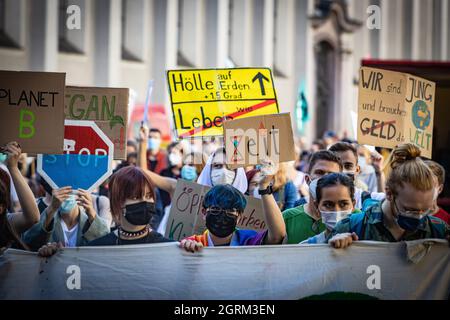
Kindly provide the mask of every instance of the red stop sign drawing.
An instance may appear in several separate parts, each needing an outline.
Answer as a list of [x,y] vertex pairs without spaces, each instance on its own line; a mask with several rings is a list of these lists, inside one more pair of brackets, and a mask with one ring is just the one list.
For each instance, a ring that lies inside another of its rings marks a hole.
[[114,144],[93,121],[65,120],[64,150],[64,154],[60,155],[38,155],[37,160],[37,171],[50,185],[54,189],[66,186],[70,186],[75,189],[81,188],[90,191],[96,188],[106,179],[111,175],[114,152]]
[[98,127],[93,121],[84,121],[66,120],[65,124],[64,141],[64,154],[105,155],[113,154],[113,146],[110,140]]

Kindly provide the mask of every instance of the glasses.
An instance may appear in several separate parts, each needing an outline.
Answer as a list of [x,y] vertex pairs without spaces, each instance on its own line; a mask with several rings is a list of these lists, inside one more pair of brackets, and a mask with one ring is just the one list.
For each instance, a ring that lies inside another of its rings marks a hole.
[[394,199],[394,204],[396,209],[398,213],[404,216],[419,219],[421,219],[428,215],[432,214],[434,210],[432,209],[428,209],[424,211],[420,210],[406,210],[402,211],[398,208],[396,199]]
[[212,215],[216,216],[220,214],[225,215],[228,217],[233,218],[237,218],[239,214],[238,213],[236,210],[237,209],[229,209],[213,208],[209,208],[211,209],[207,209],[206,212]]

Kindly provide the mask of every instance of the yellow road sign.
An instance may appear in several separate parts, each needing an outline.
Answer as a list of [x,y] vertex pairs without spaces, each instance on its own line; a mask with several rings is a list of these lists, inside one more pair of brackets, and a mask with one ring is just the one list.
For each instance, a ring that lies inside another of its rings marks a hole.
[[166,73],[170,92],[173,116],[177,133],[180,138],[195,136],[214,136],[223,134],[223,121],[259,115],[279,113],[271,70],[267,68],[238,68],[234,69],[207,69],[171,70]]

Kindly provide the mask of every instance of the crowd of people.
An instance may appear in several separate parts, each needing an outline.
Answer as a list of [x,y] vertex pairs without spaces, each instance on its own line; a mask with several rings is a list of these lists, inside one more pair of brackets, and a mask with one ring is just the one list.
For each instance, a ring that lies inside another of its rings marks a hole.
[[[444,187],[445,169],[435,161],[422,159],[418,146],[408,143],[397,146],[392,152],[371,149],[348,139],[339,139],[333,132],[328,132],[308,148],[300,142],[296,147],[296,160],[278,164],[264,158],[259,166],[231,169],[226,162],[226,151],[219,139],[203,141],[200,146],[187,140],[176,141],[163,148],[160,130],[143,127],[137,140],[127,142],[127,160],[115,162],[113,175],[93,193],[81,189],[75,190],[70,185],[54,190],[35,170],[35,159],[24,155],[18,143],[12,142],[0,148],[0,247],[36,251],[42,256],[49,257],[63,247],[94,246],[106,246],[171,242],[166,230],[173,194],[180,179],[212,187],[203,198],[201,214],[205,221],[206,229],[203,233],[191,235],[179,242],[181,250],[196,252],[204,247],[327,243],[334,248],[344,248],[359,240],[394,242],[431,238],[449,239],[449,214],[438,206],[438,198]],[[257,231],[237,228],[237,224],[247,205],[245,195],[260,199],[267,229]]]

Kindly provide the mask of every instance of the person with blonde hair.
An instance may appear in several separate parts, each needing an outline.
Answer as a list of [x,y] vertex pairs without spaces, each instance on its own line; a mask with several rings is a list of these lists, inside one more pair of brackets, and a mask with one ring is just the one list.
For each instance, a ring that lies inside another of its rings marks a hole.
[[279,168],[274,177],[273,183],[272,187],[274,191],[274,197],[281,211],[288,209],[293,208],[297,199],[299,198],[299,193],[298,195],[297,189],[292,180],[288,177],[287,172],[287,163],[280,163]]
[[434,180],[435,184],[434,205],[434,209],[433,216],[437,217],[444,221],[448,224],[450,224],[450,214],[446,211],[438,206],[437,200],[440,193],[443,191],[445,179],[445,169],[438,163],[434,161],[430,160],[426,160],[425,162],[434,174],[435,178]]
[[445,222],[433,216],[435,195],[434,180],[434,173],[420,157],[420,149],[412,143],[406,143],[398,146],[393,150],[390,165],[391,170],[385,186],[386,199],[371,206],[364,213],[353,214],[337,224],[333,232],[333,237],[328,241],[334,248],[345,248],[356,240],[369,240],[389,242],[394,242],[433,238],[439,238],[444,239],[449,237],[449,227]]

